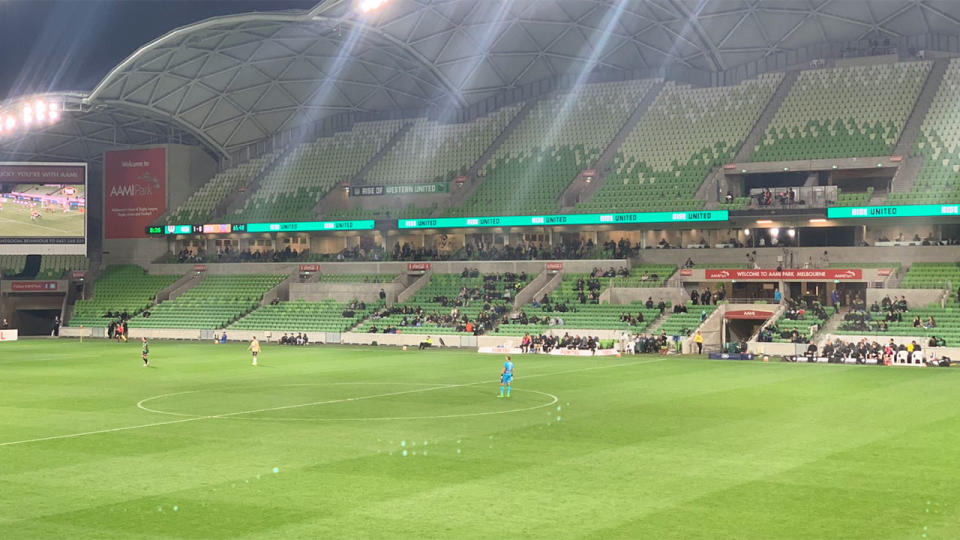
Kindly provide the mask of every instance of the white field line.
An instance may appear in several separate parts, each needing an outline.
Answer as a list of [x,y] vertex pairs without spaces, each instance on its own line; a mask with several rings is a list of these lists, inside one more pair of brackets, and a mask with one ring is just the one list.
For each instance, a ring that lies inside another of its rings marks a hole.
[[[0,442],[0,447],[4,447],[45,441],[75,438],[93,435],[133,430],[166,425],[170,425],[204,420],[233,417],[243,415],[345,402],[365,400],[398,395],[485,384],[491,384],[490,379],[486,380],[455,385],[441,385],[425,388],[372,395],[274,407],[187,418],[97,430],[14,441]],[[597,370],[623,367],[660,362],[667,358],[657,359],[567,370],[555,372],[530,375],[521,378],[526,379]]]

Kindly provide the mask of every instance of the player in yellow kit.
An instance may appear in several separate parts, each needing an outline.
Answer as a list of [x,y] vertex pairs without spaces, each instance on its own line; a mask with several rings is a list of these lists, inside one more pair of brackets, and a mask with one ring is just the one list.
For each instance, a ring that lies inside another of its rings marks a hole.
[[258,363],[258,355],[260,351],[260,345],[258,341],[254,335],[251,341],[248,349],[252,354],[252,365],[257,367]]

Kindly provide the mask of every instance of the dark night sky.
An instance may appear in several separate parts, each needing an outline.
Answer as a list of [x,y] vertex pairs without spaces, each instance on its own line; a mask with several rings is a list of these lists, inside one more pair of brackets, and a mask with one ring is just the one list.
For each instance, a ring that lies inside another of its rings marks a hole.
[[214,16],[255,11],[269,11],[293,9],[307,9],[317,4],[318,0],[0,0],[0,100],[25,94],[48,91],[91,90],[111,69],[139,47],[173,29]]

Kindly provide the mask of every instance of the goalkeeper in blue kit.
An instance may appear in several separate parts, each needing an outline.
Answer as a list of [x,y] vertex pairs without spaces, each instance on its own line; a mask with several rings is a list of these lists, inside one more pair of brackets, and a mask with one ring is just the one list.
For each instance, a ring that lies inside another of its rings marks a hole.
[[[505,396],[509,399],[514,369],[514,365],[511,360],[511,356],[506,356],[504,364],[501,372],[500,381],[500,393],[498,397],[502,398]],[[503,394],[505,390],[507,394]]]

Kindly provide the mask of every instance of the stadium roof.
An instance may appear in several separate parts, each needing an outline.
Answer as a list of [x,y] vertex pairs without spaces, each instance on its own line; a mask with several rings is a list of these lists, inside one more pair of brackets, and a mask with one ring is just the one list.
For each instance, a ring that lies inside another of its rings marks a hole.
[[960,3],[931,0],[640,0],[393,0],[371,15],[356,14],[353,0],[324,0],[309,10],[250,13],[217,17],[176,29],[141,47],[108,74],[91,92],[69,94],[83,111],[76,119],[14,140],[0,141],[0,153],[43,158],[95,159],[109,136],[115,145],[140,144],[152,137],[201,142],[219,156],[293,126],[340,112],[414,109],[428,106],[467,105],[512,88],[558,75],[588,73],[594,69],[629,71],[675,66],[704,71],[722,71],[775,54],[826,42],[839,43],[930,34],[956,34],[960,29]]

